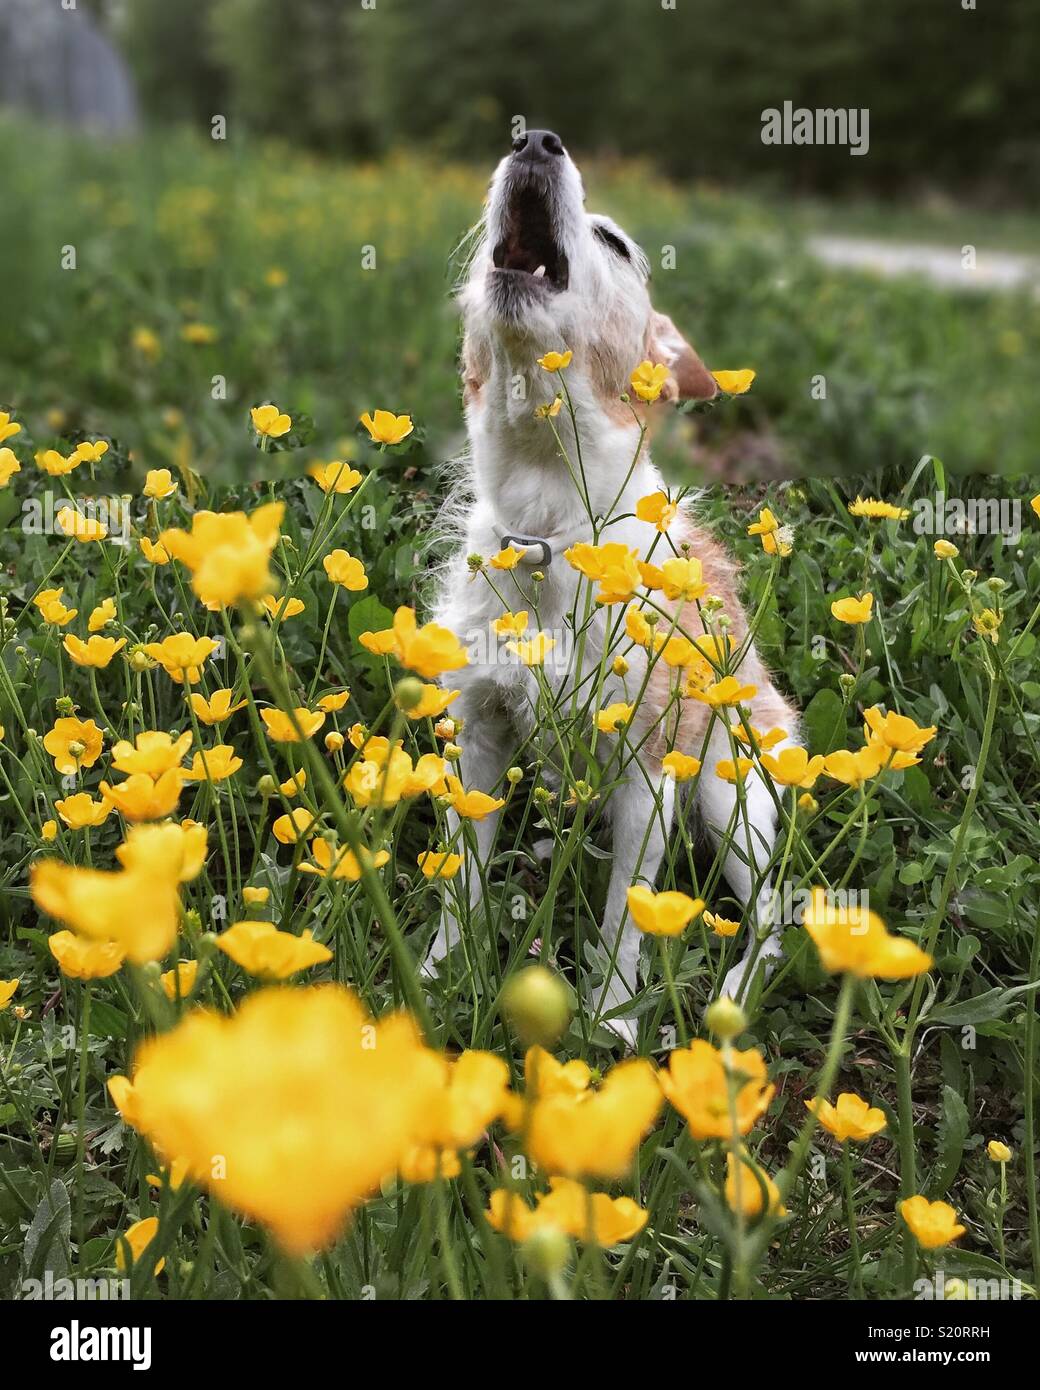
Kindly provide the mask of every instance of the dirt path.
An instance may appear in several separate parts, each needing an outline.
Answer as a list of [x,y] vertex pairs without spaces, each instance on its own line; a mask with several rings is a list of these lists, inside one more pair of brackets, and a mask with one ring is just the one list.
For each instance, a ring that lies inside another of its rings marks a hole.
[[1040,296],[1040,257],[1001,251],[978,251],[974,268],[965,268],[960,248],[932,244],[888,241],[872,238],[822,234],[809,237],[807,245],[811,253],[826,264],[835,267],[867,270],[885,278],[912,274],[922,276],[946,288],[990,291],[1013,289],[1032,284],[1035,293]]

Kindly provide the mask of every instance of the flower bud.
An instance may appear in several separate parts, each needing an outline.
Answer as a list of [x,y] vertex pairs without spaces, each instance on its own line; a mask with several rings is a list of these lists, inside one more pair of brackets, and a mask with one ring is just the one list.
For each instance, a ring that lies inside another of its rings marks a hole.
[[958,547],[948,540],[943,539],[939,539],[934,542],[933,551],[937,558],[944,559],[951,559],[956,557],[960,554]]
[[275,796],[278,792],[279,786],[275,778],[269,774],[265,774],[259,780],[257,784],[257,791],[262,797],[269,798]]
[[568,1026],[571,1015],[570,999],[566,984],[560,977],[544,967],[535,965],[528,967],[515,974],[506,982],[501,995],[502,1011],[524,1044],[550,1046],[560,1038]]
[[418,707],[424,696],[423,683],[415,676],[406,676],[397,682],[394,693],[395,703],[400,710],[407,712]]
[[628,673],[629,667],[629,663],[624,657],[619,655],[614,660],[612,666],[612,670],[615,675],[622,678]]
[[747,1028],[747,1018],[742,1008],[728,996],[723,996],[710,1005],[705,1014],[705,1021],[709,1029],[719,1038],[724,1041],[729,1041],[739,1036]]
[[549,1280],[558,1276],[566,1269],[571,1253],[571,1246],[569,1238],[560,1228],[547,1226],[535,1231],[523,1242],[522,1253],[529,1268],[543,1279]]
[[514,765],[509,768],[505,775],[508,783],[514,786],[519,784],[523,780],[524,774],[522,767]]
[[450,762],[457,762],[462,756],[462,748],[457,744],[448,742],[444,745],[443,752],[443,757]]
[[1011,1149],[1000,1141],[996,1140],[991,1140],[987,1145],[987,1152],[988,1156],[993,1162],[1001,1164],[1009,1162],[1012,1157],[1012,1153]]
[[325,737],[324,741],[326,749],[329,753],[334,753],[339,751],[344,745],[345,739],[341,733],[334,731],[330,731]]

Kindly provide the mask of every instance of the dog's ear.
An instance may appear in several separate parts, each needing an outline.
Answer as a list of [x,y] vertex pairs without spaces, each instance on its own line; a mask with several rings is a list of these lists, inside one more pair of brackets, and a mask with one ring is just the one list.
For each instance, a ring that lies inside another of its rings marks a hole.
[[677,329],[669,316],[655,311],[652,315],[648,331],[646,349],[648,360],[665,364],[671,371],[659,399],[670,401],[711,399],[717,394],[718,388],[714,378],[692,346]]

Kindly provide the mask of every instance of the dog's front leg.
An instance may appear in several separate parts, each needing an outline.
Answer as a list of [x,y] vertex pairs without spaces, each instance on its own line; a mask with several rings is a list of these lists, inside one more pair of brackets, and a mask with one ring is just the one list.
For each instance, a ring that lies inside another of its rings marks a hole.
[[[625,1007],[636,993],[640,942],[640,932],[627,917],[627,890],[638,878],[653,887],[671,830],[674,807],[674,780],[653,769],[632,765],[627,779],[612,794],[613,824],[613,863],[602,930],[603,945],[613,962],[596,1003],[596,1018]],[[616,1033],[630,1049],[636,1048],[637,1020],[616,1016],[605,1020],[606,1026]]]
[[[465,914],[467,903],[470,918],[482,899],[483,877],[494,843],[501,812],[493,811],[481,820],[462,823],[454,809],[447,811],[448,832],[454,851],[464,856],[458,879],[444,884],[440,926],[420,969],[423,977],[432,978],[437,965],[460,940],[460,910]],[[507,766],[512,747],[510,725],[502,714],[465,689],[457,704],[457,713],[464,722],[461,738],[464,754],[455,769],[466,789],[498,794],[497,786]]]

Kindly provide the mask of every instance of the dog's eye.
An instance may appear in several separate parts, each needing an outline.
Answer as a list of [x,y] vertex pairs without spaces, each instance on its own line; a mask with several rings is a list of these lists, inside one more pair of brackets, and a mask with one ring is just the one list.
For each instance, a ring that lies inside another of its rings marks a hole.
[[623,240],[605,227],[598,225],[594,227],[594,234],[623,259],[627,261],[631,259],[629,248]]

